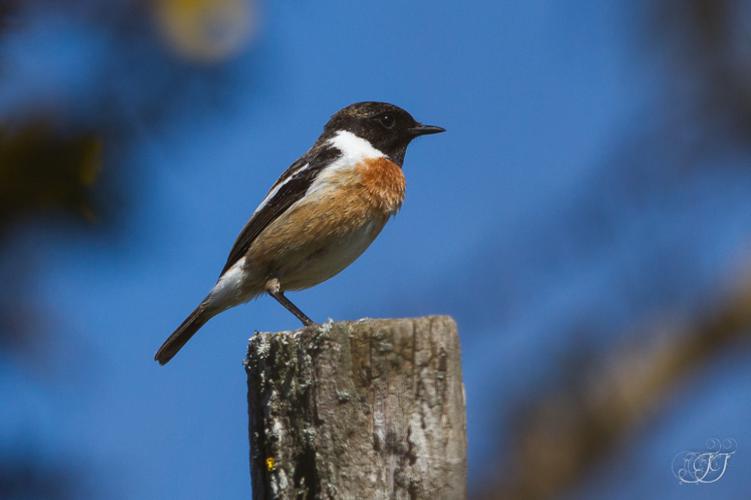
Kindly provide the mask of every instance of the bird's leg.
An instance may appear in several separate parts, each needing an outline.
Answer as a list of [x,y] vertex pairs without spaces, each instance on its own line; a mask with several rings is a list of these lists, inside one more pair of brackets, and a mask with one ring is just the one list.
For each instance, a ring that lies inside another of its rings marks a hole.
[[266,289],[267,293],[280,303],[284,307],[294,315],[302,322],[305,327],[315,323],[286,297],[282,291],[278,279],[275,278],[270,280],[266,284]]
[[272,292],[274,291],[268,291],[269,295],[270,295],[289,311],[293,314],[302,322],[304,326],[309,326],[315,323],[306,315],[280,291]]

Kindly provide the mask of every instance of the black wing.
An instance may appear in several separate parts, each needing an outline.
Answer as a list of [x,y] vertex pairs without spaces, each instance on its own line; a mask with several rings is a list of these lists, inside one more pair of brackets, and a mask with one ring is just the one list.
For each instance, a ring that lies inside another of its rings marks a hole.
[[257,210],[246,224],[237,238],[231,250],[227,260],[220,274],[220,277],[239,260],[244,256],[257,236],[270,224],[293,204],[302,198],[320,171],[339,157],[341,153],[338,149],[328,146],[313,149],[296,161],[286,170],[268,192],[271,193],[280,186],[276,192]]

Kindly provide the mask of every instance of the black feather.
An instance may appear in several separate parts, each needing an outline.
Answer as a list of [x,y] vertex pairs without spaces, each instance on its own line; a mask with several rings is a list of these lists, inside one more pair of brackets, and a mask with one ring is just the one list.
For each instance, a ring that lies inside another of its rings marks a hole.
[[[282,175],[272,187],[269,192],[273,191],[276,186],[289,179],[261,209],[256,212],[246,224],[234,243],[227,260],[219,276],[221,276],[245,255],[253,242],[263,230],[297,201],[302,198],[319,173],[325,168],[341,156],[341,152],[336,148],[324,143],[319,140],[319,144],[293,163]],[[307,164],[306,168],[298,172],[298,169]]]

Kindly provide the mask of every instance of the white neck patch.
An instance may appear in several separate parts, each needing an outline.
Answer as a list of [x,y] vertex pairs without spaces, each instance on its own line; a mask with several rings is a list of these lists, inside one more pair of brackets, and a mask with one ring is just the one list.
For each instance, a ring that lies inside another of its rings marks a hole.
[[342,152],[342,156],[339,161],[345,164],[356,164],[363,160],[373,158],[379,158],[385,156],[383,152],[372,146],[370,142],[346,130],[340,130],[328,141],[331,146],[336,148]]
[[[327,186],[329,181],[329,176],[335,175],[337,171],[353,168],[363,160],[384,157],[385,155],[379,150],[373,147],[370,142],[346,130],[338,130],[332,138],[328,140],[328,144],[341,152],[341,156],[325,168],[309,188],[307,193],[312,194]],[[287,178],[272,189],[254,211],[253,215],[259,212],[277,194],[280,189],[297,175],[309,167],[309,163],[306,163],[290,174]]]
[[338,188],[339,184],[336,179],[340,172],[353,169],[364,160],[385,157],[384,153],[372,146],[370,142],[348,131],[339,130],[327,143],[341,152],[341,156],[323,169],[317,176],[306,192],[305,197],[296,203],[305,203],[319,198],[328,196]]

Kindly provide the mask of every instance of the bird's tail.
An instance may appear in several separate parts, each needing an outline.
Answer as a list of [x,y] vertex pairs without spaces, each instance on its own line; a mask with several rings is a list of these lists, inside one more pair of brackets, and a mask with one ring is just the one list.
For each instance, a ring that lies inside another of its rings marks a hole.
[[154,359],[163,365],[170,361],[177,353],[204,324],[215,315],[206,306],[205,302],[199,305],[166,340],[156,353]]

